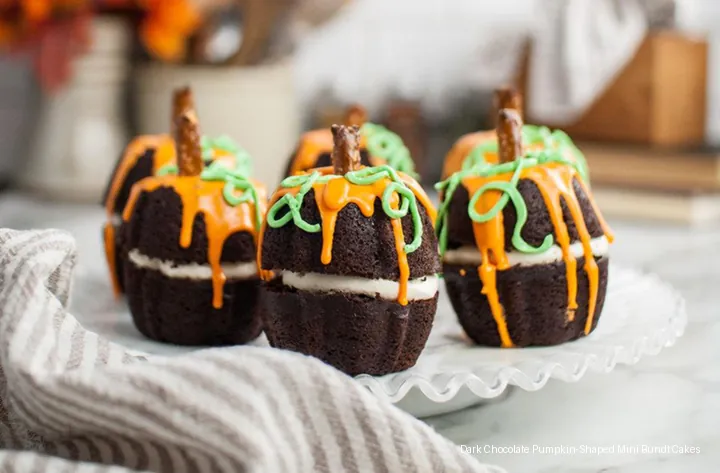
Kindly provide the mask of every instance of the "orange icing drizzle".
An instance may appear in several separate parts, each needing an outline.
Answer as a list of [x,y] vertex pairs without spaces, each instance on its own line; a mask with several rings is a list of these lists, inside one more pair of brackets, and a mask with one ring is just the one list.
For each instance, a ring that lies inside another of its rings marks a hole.
[[[316,167],[317,160],[322,154],[326,154],[332,153],[334,146],[333,137],[329,128],[327,129],[320,129],[307,132],[301,137],[300,144],[296,155],[293,157],[290,168],[290,176]],[[378,157],[370,156],[371,165],[376,166],[385,164],[384,160]],[[366,145],[366,138],[361,135],[360,145],[361,149],[365,149]]]
[[[530,180],[536,184],[545,202],[555,231],[556,243],[560,246],[566,267],[568,290],[568,319],[572,322],[577,305],[577,287],[576,260],[570,252],[570,238],[563,217],[561,201],[564,200],[575,224],[582,244],[585,262],[584,269],[588,275],[589,285],[588,315],[584,334],[590,333],[594,317],[599,283],[599,270],[591,249],[591,236],[587,229],[578,200],[573,188],[573,180],[578,181],[587,193],[583,180],[576,177],[577,173],[573,167],[555,163],[521,170],[520,178]],[[481,264],[477,270],[483,285],[483,294],[487,297],[503,348],[514,346],[508,331],[503,308],[500,303],[496,278],[498,270],[505,270],[510,267],[505,249],[505,242],[502,212],[498,212],[494,217],[483,223],[473,222],[473,228],[476,244],[481,254]],[[487,183],[498,181],[510,181],[512,172],[488,177],[472,176],[464,178],[461,183],[471,196]],[[475,210],[481,214],[488,212],[502,198],[502,192],[494,190],[484,192],[477,201]],[[608,240],[612,242],[614,236],[593,203],[593,209]]]
[[[360,185],[354,184],[343,178],[337,178],[324,183],[315,183],[312,187],[315,197],[316,204],[320,214],[323,240],[321,255],[321,262],[325,265],[330,264],[332,260],[332,251],[336,221],[339,213],[348,204],[356,204],[363,216],[368,218],[372,217],[375,209],[374,205],[376,199],[381,199],[386,188],[392,181],[388,178],[381,179],[369,185]],[[404,249],[405,242],[400,219],[391,219],[396,251],[398,256],[399,284],[398,302],[402,305],[407,305],[407,285],[409,280],[410,272],[407,255]],[[420,185],[414,180],[405,174],[398,172],[397,174],[414,194],[419,202],[425,209],[432,222],[436,220],[436,211],[429,198]],[[296,195],[300,187],[280,188],[271,199],[270,207],[286,194]],[[262,236],[266,230],[267,221],[264,221],[258,246],[258,266],[262,265]],[[333,167],[316,168],[322,175],[333,175]],[[268,280],[273,277],[272,271],[260,269],[261,278]],[[394,194],[392,198],[391,206],[396,209],[400,202],[398,195]]]
[[[197,214],[201,212],[204,216],[208,245],[208,262],[212,271],[213,299],[213,308],[220,309],[223,304],[223,289],[226,279],[221,264],[221,257],[225,242],[232,235],[239,232],[249,232],[258,245],[258,235],[255,219],[255,208],[252,202],[241,203],[236,206],[228,205],[223,196],[224,181],[204,181],[198,176],[179,177],[175,176],[164,176],[145,179],[134,186],[123,214],[123,221],[129,221],[139,197],[144,192],[150,192],[163,187],[171,188],[180,196],[182,203],[182,222],[179,243],[182,248],[187,248],[192,244],[193,223]],[[267,197],[264,187],[256,181],[252,181],[258,193],[258,203],[261,207],[261,213],[265,214]]]
[[123,185],[129,173],[148,149],[155,148],[156,150],[153,156],[153,164],[152,173],[154,174],[162,167],[175,161],[175,143],[169,135],[145,135],[136,137],[126,148],[112,179],[105,203],[107,220],[104,227],[104,245],[106,258],[110,271],[111,281],[115,295],[119,296],[121,292],[119,283],[117,279],[115,255],[115,230],[112,221],[118,196]]

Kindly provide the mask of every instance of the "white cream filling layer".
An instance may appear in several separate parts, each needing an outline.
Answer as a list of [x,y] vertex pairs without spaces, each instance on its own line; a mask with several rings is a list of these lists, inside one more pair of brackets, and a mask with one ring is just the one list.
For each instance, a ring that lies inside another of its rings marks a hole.
[[[371,296],[389,300],[396,300],[399,292],[399,283],[395,281],[382,279],[370,279],[357,277],[311,273],[299,273],[288,271],[281,271],[281,278],[284,285],[300,290],[320,292],[344,292]],[[438,293],[438,277],[433,275],[410,280],[407,286],[407,297],[409,301],[431,299]]]
[[[176,279],[210,280],[212,277],[212,269],[210,265],[193,263],[187,264],[177,264],[171,261],[167,261],[156,258],[150,257],[141,253],[136,249],[132,249],[128,255],[129,259],[136,267],[158,271],[169,278]],[[224,263],[221,266],[223,272],[228,280],[238,280],[254,278],[257,274],[257,264],[253,261],[232,264]]]
[[[562,250],[559,245],[554,245],[544,252],[533,254],[510,251],[506,252],[510,266],[527,266],[554,263],[563,259]],[[443,261],[449,264],[469,264],[480,265],[482,261],[481,255],[476,247],[465,246],[452,250],[446,250]],[[606,236],[591,239],[590,244],[594,256],[604,256],[608,254],[609,250],[609,243]],[[569,249],[571,254],[576,258],[584,257],[584,250],[581,242],[575,242],[570,245]]]

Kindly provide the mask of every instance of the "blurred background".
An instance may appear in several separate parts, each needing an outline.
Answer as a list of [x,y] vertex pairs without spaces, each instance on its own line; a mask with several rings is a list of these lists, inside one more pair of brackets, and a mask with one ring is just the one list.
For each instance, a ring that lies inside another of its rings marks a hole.
[[256,176],[273,188],[278,183],[301,131],[340,121],[346,105],[357,102],[366,106],[373,121],[385,124],[406,139],[425,185],[438,181],[445,154],[460,135],[489,127],[493,88],[513,84],[524,93],[526,122],[564,128],[585,152],[590,165],[593,193],[610,218],[664,220],[686,224],[704,224],[720,220],[720,36],[712,27],[720,23],[720,2],[713,0],[73,0],[0,0],[0,180],[6,196],[23,194],[58,201],[98,203],[112,168],[130,138],[138,134],[168,132],[171,89],[185,84],[193,87],[204,133],[231,135],[255,157]]

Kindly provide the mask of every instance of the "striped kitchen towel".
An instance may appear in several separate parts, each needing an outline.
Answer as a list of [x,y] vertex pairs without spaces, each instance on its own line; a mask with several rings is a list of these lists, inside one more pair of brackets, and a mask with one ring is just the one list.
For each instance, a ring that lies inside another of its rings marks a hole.
[[67,310],[75,256],[74,239],[63,231],[22,231],[0,230],[0,444],[0,472],[119,472],[133,470],[160,472],[392,472],[469,472],[500,473],[501,469],[482,465],[423,423],[369,393],[344,374],[310,357],[268,348],[240,347],[203,350],[179,357],[144,359],[84,329]]

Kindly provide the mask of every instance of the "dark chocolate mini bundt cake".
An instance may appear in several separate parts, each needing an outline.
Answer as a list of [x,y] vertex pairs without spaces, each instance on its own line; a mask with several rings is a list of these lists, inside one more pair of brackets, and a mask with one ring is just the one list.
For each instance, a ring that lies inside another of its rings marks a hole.
[[597,209],[575,162],[568,159],[561,151],[551,148],[523,153],[520,116],[513,111],[502,109],[498,123],[499,163],[477,162],[472,168],[456,173],[438,185],[442,199],[437,225],[445,280],[451,302],[465,331],[478,344],[503,347],[560,344],[588,334],[594,329],[602,312],[608,278],[608,249],[613,236]]
[[[414,175],[414,164],[409,151],[399,136],[380,125],[368,122],[366,111],[358,105],[349,106],[346,112],[345,126],[360,126],[361,134],[359,148],[360,164],[364,166],[377,166],[388,165],[396,170],[410,175]],[[324,128],[307,132],[302,135],[297,147],[288,162],[285,172],[285,176],[290,176],[316,168],[332,166],[333,136],[329,128]]]
[[[122,215],[131,193],[132,187],[141,180],[151,176],[177,173],[175,142],[171,135],[147,135],[137,137],[128,145],[112,173],[103,197],[107,218],[104,228],[104,245],[114,291],[118,295],[124,292],[123,282],[122,231]],[[215,139],[205,137],[201,138],[203,159],[208,164],[215,161],[220,161],[235,172],[250,175],[250,160],[246,153],[242,150],[228,137],[222,136]],[[189,88],[185,87],[174,91],[173,102],[172,123],[186,112],[194,109],[192,94]]]
[[430,333],[437,304],[439,260],[433,226],[434,210],[423,190],[412,178],[387,166],[363,167],[359,166],[358,127],[334,126],[333,130],[335,145],[332,166],[285,179],[274,196],[263,228],[259,258],[262,273],[261,304],[265,331],[272,346],[296,351],[315,356],[351,375],[363,373],[378,375],[403,370],[414,365]]
[[216,161],[205,168],[201,155],[200,139],[195,114],[190,110],[184,114],[178,129],[178,174],[149,177],[135,185],[123,215],[123,253],[124,279],[128,302],[136,326],[144,335],[158,341],[183,345],[221,345],[245,343],[257,337],[262,329],[257,308],[258,277],[255,242],[266,206],[266,195],[262,186]]

